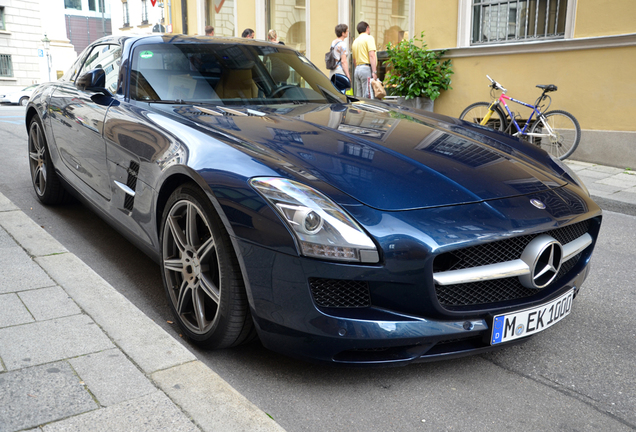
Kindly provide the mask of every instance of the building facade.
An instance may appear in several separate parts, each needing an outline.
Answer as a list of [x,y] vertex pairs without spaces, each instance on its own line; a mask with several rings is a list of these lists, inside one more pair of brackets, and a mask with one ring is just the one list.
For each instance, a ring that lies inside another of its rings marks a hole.
[[[624,167],[636,166],[636,128],[633,120],[636,116],[636,81],[632,77],[636,64],[636,1],[632,0],[162,0],[153,9],[161,8],[166,30],[173,33],[204,34],[205,25],[214,25],[216,36],[239,36],[245,28],[255,29],[256,39],[265,39],[269,29],[275,29],[281,41],[299,50],[326,72],[323,57],[335,37],[334,28],[339,22],[350,26],[349,45],[356,36],[355,25],[363,20],[369,23],[380,52],[389,44],[424,33],[429,49],[447,50],[445,56],[453,60],[452,90],[445,91],[435,103],[435,112],[457,117],[470,103],[489,99],[487,74],[503,84],[513,97],[531,103],[540,95],[537,84],[556,84],[559,90],[552,94],[552,108],[567,110],[577,117],[583,130],[582,141],[573,158]],[[113,10],[129,8],[145,0],[113,0]],[[529,111],[511,104],[520,118],[527,118]]]

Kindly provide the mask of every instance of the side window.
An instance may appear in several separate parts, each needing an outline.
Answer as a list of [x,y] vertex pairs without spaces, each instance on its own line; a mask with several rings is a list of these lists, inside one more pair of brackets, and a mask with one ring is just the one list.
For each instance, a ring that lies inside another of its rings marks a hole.
[[89,54],[78,76],[80,76],[89,71],[95,69],[100,68],[104,70],[106,74],[106,81],[105,86],[113,95],[117,89],[117,83],[121,60],[121,47],[118,45],[98,45],[93,48]]

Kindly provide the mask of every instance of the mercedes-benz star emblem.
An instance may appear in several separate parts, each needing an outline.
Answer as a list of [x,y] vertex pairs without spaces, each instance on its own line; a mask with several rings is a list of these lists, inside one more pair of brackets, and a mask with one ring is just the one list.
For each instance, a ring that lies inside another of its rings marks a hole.
[[537,199],[531,199],[530,201],[532,205],[539,209],[545,209],[546,207],[546,205],[541,201]]
[[557,240],[546,234],[542,234],[534,239],[527,245],[522,254],[521,258],[529,267],[531,273],[519,277],[521,284],[527,288],[540,289],[545,287],[551,283],[556,277],[560,269],[562,263],[563,253],[562,245]]

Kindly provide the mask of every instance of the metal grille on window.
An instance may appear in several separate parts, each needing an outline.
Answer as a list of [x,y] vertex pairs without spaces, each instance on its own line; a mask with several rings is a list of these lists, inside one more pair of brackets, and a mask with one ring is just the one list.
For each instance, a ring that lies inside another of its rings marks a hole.
[[0,54],[0,76],[7,77],[13,77],[12,59],[10,54]]
[[473,0],[472,39],[472,44],[477,44],[515,42],[539,39],[559,39],[564,37],[566,17],[567,0]]

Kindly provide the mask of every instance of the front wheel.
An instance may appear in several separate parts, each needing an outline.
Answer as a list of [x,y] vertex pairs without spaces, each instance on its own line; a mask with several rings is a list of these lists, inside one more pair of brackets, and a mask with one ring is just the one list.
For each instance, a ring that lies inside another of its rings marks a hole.
[[[491,103],[485,102],[478,102],[470,105],[462,112],[459,118],[479,125],[488,114],[490,109]],[[502,111],[498,106],[495,106],[493,111],[485,126],[498,131],[506,131],[507,123],[506,117]]]
[[220,219],[206,195],[195,184],[185,184],[174,191],[168,201],[163,215],[161,236],[162,258],[162,275],[169,303],[174,315],[185,335],[195,343],[206,348],[224,348],[241,344],[255,338],[255,333],[240,268],[229,237]]
[[24,106],[28,105],[29,97],[23,96],[19,101],[19,105]]
[[528,133],[528,138],[530,142],[540,147],[558,159],[563,160],[570,156],[576,149],[580,141],[581,135],[581,131],[580,126],[576,118],[567,112],[560,110],[555,110],[544,114],[532,124]]

